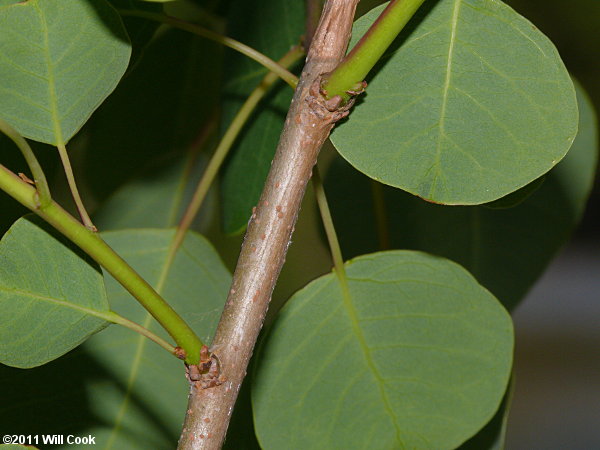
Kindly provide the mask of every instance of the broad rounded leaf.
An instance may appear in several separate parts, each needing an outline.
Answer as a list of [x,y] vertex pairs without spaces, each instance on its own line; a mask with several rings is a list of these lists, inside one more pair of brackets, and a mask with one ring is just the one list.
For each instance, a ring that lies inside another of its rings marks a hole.
[[72,246],[39,219],[29,216],[18,220],[3,237],[0,246],[0,362],[14,367],[25,368],[35,367],[57,358],[80,344],[90,336],[108,325],[106,321],[94,316],[95,313],[105,313],[109,311],[102,275],[97,265]]
[[118,14],[105,0],[29,0],[0,8],[0,78],[2,82],[0,89],[1,116],[10,123],[23,135],[32,139],[51,144],[62,144],[69,140],[87,120],[100,103],[111,93],[127,68],[131,51],[128,38]]
[[[406,248],[424,251],[446,257],[462,265],[511,310],[520,301],[567,239],[581,218],[593,184],[598,152],[596,120],[591,104],[584,91],[578,87],[580,117],[579,132],[569,153],[544,179],[534,192],[516,206],[504,209],[490,208],[488,204],[476,206],[447,206],[431,204],[400,190],[381,185],[356,171],[341,159],[333,164],[326,177],[325,184],[335,222],[348,225],[337,230],[344,255],[351,257],[385,248]],[[497,202],[507,202],[506,196]]]
[[474,436],[460,446],[457,450],[505,450],[505,445],[506,435],[509,415],[512,398],[514,391],[514,382],[511,382],[507,389],[503,400],[494,417]]
[[[352,112],[350,120],[333,133],[332,141],[342,156],[359,170],[372,178],[437,203],[452,204],[478,204],[494,200],[520,188],[548,171],[564,157],[577,133],[577,108],[573,85],[555,47],[537,28],[499,0],[442,0],[422,9],[384,57],[376,69],[363,101]],[[354,26],[353,36],[360,37],[383,9],[382,5],[359,19]]]
[[253,398],[257,436],[264,449],[349,448],[412,448],[440,450],[454,448],[473,435],[491,419],[501,402],[510,374],[512,359],[513,335],[510,317],[497,300],[460,266],[447,260],[418,252],[392,251],[363,256],[347,263],[348,291],[343,290],[334,273],[321,277],[297,293],[282,310],[262,350],[253,390]]

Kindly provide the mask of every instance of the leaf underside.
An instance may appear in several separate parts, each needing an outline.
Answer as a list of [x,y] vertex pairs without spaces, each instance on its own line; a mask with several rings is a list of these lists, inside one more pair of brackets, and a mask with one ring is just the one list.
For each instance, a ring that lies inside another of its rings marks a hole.
[[255,425],[262,448],[412,448],[440,450],[454,448],[478,431],[495,413],[503,396],[511,370],[513,340],[511,319],[497,300],[458,265],[444,259],[416,252],[393,251],[362,256],[347,263],[348,289],[346,295],[334,273],[321,277],[297,293],[283,309],[261,350],[253,390]]
[[92,335],[107,326],[108,322],[93,315],[94,312],[105,313],[109,311],[102,275],[97,265],[42,221],[33,215],[18,220],[3,237],[0,243],[0,347],[0,362],[14,367],[29,368],[41,365],[59,357],[80,344]]
[[335,161],[326,176],[325,185],[335,223],[346,224],[336,229],[344,255],[349,258],[384,248],[404,248],[419,250],[446,257],[462,265],[511,310],[520,301],[565,241],[581,218],[593,184],[598,154],[596,120],[592,106],[584,91],[577,85],[580,115],[579,133],[568,155],[546,176],[539,187],[520,203],[511,208],[493,209],[487,205],[473,206],[447,206],[431,204],[397,189],[379,185],[354,169],[342,160]]
[[0,74],[2,81],[0,88],[1,117],[11,124],[25,137],[53,145],[66,143],[81,127],[100,104],[114,89],[127,67],[131,51],[129,41],[118,14],[105,0],[29,0],[0,8]]
[[[533,25],[499,0],[441,0],[431,4],[426,3],[384,56],[371,75],[366,95],[352,113],[350,120],[336,129],[331,140],[341,155],[357,169],[372,178],[437,203],[452,204],[479,204],[497,199],[529,183],[555,166],[566,154],[577,134],[577,106],[572,82],[553,44]],[[382,10],[383,5],[359,19],[352,30],[355,40],[362,35]]]

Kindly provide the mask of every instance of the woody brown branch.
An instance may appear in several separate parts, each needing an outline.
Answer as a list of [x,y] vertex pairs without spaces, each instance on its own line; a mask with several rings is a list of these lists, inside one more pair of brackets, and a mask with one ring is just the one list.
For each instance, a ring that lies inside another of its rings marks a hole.
[[218,382],[207,388],[199,381],[192,380],[187,413],[178,449],[219,449],[223,443],[231,415],[258,335],[262,326],[276,281],[282,268],[306,187],[322,144],[327,138],[335,122],[346,115],[351,104],[335,109],[320,95],[320,76],[334,69],[346,52],[356,5],[359,0],[329,0],[326,4],[312,42],[302,74],[289,110],[272,165],[259,202],[253,212],[233,277],[232,285],[211,348],[219,360]]

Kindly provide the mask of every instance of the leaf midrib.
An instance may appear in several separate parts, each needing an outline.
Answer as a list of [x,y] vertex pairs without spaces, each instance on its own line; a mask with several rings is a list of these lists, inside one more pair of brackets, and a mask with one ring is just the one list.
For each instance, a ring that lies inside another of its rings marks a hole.
[[452,74],[452,66],[454,54],[454,49],[456,41],[456,33],[458,25],[458,19],[462,0],[454,0],[453,11],[451,22],[451,29],[445,80],[444,82],[442,102],[440,110],[440,115],[439,130],[436,148],[435,160],[433,164],[435,168],[435,175],[430,188],[429,197],[433,198],[437,184],[437,180],[440,174],[440,167],[441,145],[443,135],[445,135],[445,118],[448,100],[448,96]]
[[55,84],[54,69],[52,63],[50,52],[49,29],[43,12],[40,8],[38,2],[33,2],[33,6],[38,13],[41,22],[44,39],[44,57],[45,57],[48,75],[49,100],[51,116],[55,138],[55,145],[62,145],[64,144],[60,122],[58,115],[58,104]]
[[357,339],[368,367],[375,378],[385,409],[392,420],[396,434],[396,442],[402,447],[401,431],[398,423],[398,419],[387,395],[385,388],[385,382],[374,362],[372,354],[358,320],[358,315],[352,299],[346,274],[334,275],[339,283],[342,293],[343,304],[346,311],[351,322],[352,329]]
[[0,286],[0,292],[13,293],[26,297],[30,297],[35,300],[42,301],[50,303],[75,310],[104,320],[109,321],[107,317],[110,315],[110,310],[102,311],[84,307],[67,301],[45,296],[43,295],[19,289],[11,288]]

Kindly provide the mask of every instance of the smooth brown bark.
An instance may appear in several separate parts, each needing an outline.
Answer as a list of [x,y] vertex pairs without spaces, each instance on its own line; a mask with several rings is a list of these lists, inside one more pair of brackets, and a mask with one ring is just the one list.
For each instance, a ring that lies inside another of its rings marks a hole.
[[[275,284],[283,265],[305,190],[322,144],[327,138],[335,122],[345,115],[349,106],[337,108],[335,102],[326,103],[319,92],[319,76],[334,69],[346,52],[357,0],[329,0],[325,6],[311,45],[304,68],[289,111],[273,163],[260,200],[252,215],[234,274],[231,289],[210,350],[217,356],[212,358],[213,369],[209,375],[197,381],[192,380],[187,413],[178,449],[219,449],[223,443],[233,408],[268,307]],[[194,369],[192,378],[198,378],[198,369]],[[219,372],[214,371],[217,357]],[[216,386],[206,387],[216,383],[222,383]],[[205,354],[202,361],[208,361]],[[206,366],[199,369],[206,372]]]

